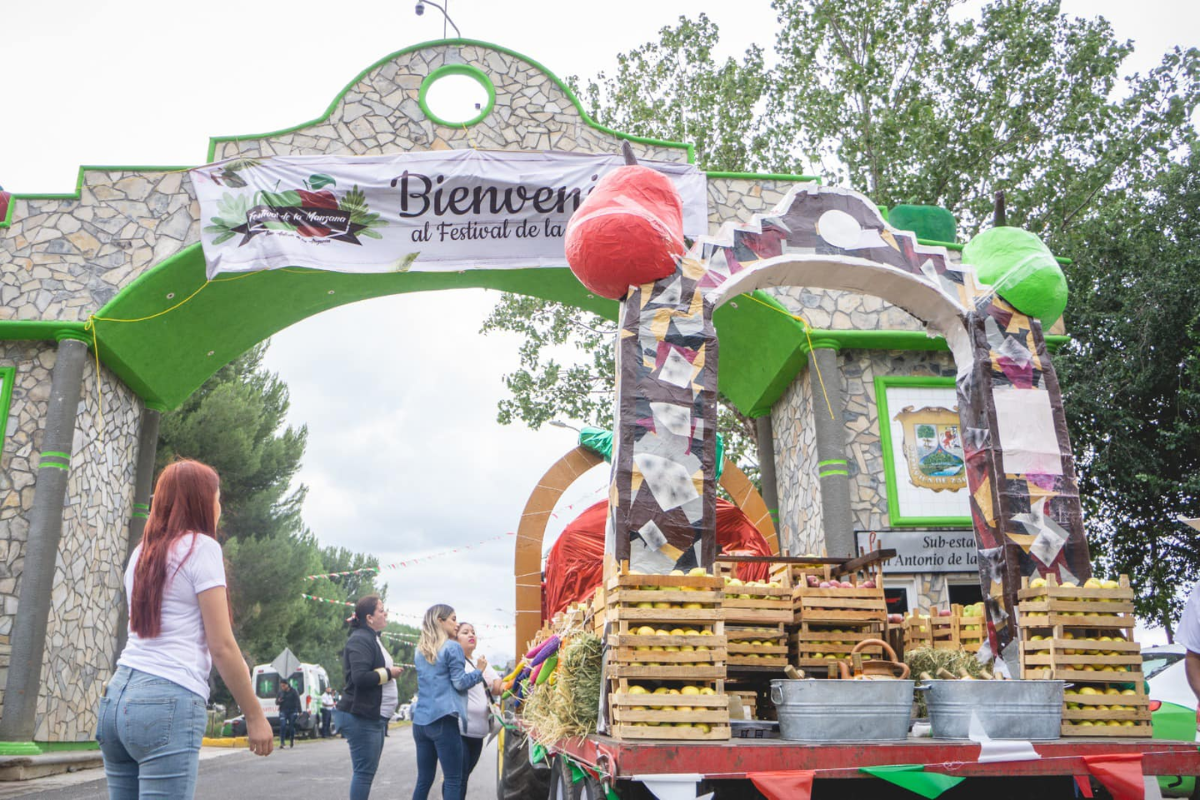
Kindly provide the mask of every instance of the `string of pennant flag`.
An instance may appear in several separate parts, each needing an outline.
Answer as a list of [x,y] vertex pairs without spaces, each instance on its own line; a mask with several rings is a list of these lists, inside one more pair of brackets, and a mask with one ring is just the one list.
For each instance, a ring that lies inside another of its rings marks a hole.
[[472,550],[490,542],[499,541],[511,536],[516,536],[515,532],[507,532],[507,533],[490,537],[476,542],[425,556],[411,558],[378,567],[371,567],[355,570],[311,575],[305,576],[303,580],[315,580],[323,578],[337,578],[355,575],[373,573],[377,574],[383,570],[387,570],[405,567],[462,552]]
[[[352,608],[356,605],[351,602],[319,597],[304,593],[300,596],[306,600]],[[513,625],[496,625],[484,623],[471,623],[477,628],[502,630],[511,629]],[[423,621],[423,615],[398,612],[391,612],[391,616],[396,616]]]

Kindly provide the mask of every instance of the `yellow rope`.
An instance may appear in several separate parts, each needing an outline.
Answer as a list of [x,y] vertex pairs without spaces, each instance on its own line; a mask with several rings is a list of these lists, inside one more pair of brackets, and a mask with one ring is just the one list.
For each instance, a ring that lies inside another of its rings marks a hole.
[[[752,295],[745,294],[741,295],[777,313],[787,316],[801,324],[805,333],[810,354],[814,349],[810,333],[811,324],[802,316],[795,314],[767,303]],[[836,420],[827,392],[819,364],[815,358],[811,362],[816,371],[818,378],[831,420]]]

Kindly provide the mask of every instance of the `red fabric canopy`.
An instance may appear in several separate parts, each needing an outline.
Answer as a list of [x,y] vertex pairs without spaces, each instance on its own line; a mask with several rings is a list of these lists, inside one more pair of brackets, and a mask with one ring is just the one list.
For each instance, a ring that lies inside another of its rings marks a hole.
[[[550,552],[545,566],[542,597],[542,617],[548,619],[574,602],[588,599],[602,580],[605,528],[607,513],[607,501],[600,501],[583,512],[565,528]],[[716,510],[717,545],[723,554],[772,556],[769,545],[747,516],[734,504],[718,498]],[[738,568],[738,577],[743,580],[764,580],[769,575],[769,564],[741,564]]]

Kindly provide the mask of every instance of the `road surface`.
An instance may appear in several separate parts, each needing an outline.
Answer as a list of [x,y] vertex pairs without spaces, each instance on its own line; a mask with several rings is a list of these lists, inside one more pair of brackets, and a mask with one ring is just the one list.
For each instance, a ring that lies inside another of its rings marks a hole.
[[[351,771],[347,744],[343,739],[302,742],[263,759],[244,751],[230,752],[213,748],[205,749],[201,763],[196,800],[229,800],[233,798],[296,800],[344,800],[348,795]],[[416,776],[414,744],[410,727],[405,726],[391,731],[372,790],[372,797],[387,800],[410,799]],[[21,785],[9,784],[0,786],[0,798],[32,797],[38,800],[103,800],[107,795],[102,770],[89,770],[68,776],[57,776]],[[491,800],[495,799],[496,749],[494,741],[484,751],[470,781],[467,800]],[[430,797],[441,798],[441,770]]]

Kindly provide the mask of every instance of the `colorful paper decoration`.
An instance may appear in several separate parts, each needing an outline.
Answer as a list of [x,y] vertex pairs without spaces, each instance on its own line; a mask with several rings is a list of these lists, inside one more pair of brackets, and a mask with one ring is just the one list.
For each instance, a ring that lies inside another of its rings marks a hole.
[[751,779],[757,789],[766,796],[767,800],[810,800],[815,771],[809,770],[795,770],[793,771],[777,771],[748,773],[747,777]]
[[933,800],[965,779],[938,773],[926,772],[924,765],[895,765],[891,766],[861,767],[860,771],[902,787],[929,800]]
[[1090,774],[1098,779],[1111,794],[1114,800],[1145,800],[1145,784],[1143,774],[1142,753],[1092,756],[1082,756]]

